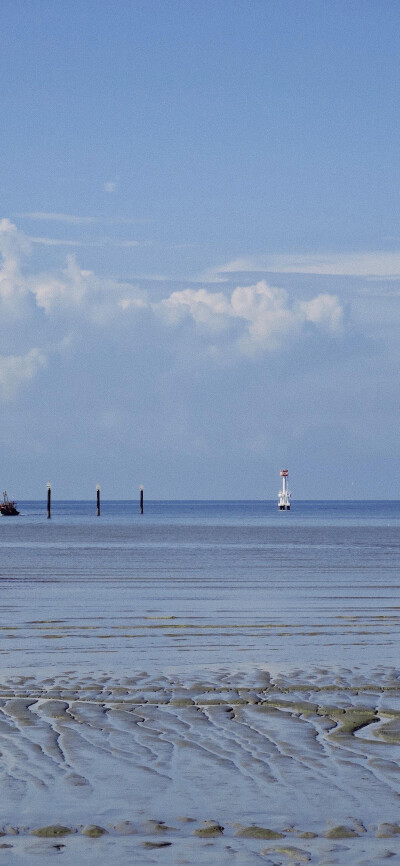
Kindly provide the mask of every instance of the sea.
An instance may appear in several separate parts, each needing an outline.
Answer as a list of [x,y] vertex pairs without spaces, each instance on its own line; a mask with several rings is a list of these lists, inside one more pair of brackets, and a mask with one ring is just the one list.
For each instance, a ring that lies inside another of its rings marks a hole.
[[95,501],[53,501],[49,520],[46,501],[20,501],[20,516],[0,518],[0,861],[7,857],[18,866],[62,856],[65,866],[110,864],[250,866],[262,862],[270,866],[302,863],[364,866],[400,860],[400,501],[293,501],[291,511],[279,512],[276,501],[145,501],[142,515],[137,501],[103,501],[98,517]]
[[50,520],[43,501],[19,502],[20,516],[0,519],[1,584],[0,656],[11,669],[95,666],[128,670],[135,664],[152,671],[178,667],[267,664],[277,666],[348,663],[362,665],[399,663],[399,630],[400,501],[295,501],[290,511],[280,512],[275,501],[147,501],[141,516],[138,501],[102,501],[100,517],[94,501],[53,501]]

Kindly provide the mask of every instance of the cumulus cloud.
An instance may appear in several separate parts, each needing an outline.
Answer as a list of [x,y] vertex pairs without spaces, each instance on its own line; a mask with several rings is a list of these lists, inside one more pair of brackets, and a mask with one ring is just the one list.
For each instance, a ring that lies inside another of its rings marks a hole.
[[212,293],[205,289],[196,290],[186,289],[174,292],[167,298],[153,307],[159,310],[170,323],[176,323],[183,319],[186,315],[190,315],[198,324],[203,324],[213,329],[226,327],[230,312],[230,302],[223,293]]
[[28,290],[20,269],[21,258],[30,251],[31,246],[28,238],[21,232],[7,219],[1,219],[0,224],[0,254],[1,258],[0,273],[0,311],[3,321],[6,316],[14,317],[21,314],[24,310],[28,293]]
[[336,333],[341,330],[343,322],[343,311],[336,296],[325,293],[321,293],[310,301],[303,302],[299,304],[300,311],[304,313],[306,320],[324,327],[331,332]]
[[288,305],[287,293],[282,289],[278,289],[270,286],[263,280],[253,286],[236,288],[232,294],[231,301],[233,314],[243,319],[247,326],[241,340],[241,345],[244,351],[248,353],[261,349],[274,350],[280,346],[284,338],[300,326],[298,311]]
[[141,298],[122,298],[118,301],[118,305],[122,311],[126,311],[130,309],[144,309],[148,307],[148,303]]
[[263,280],[251,286],[236,287],[229,296],[221,292],[216,293],[203,289],[198,290],[188,289],[173,293],[156,306],[171,324],[181,320],[188,315],[197,323],[214,330],[226,329],[234,321],[241,323],[242,331],[239,341],[239,348],[248,355],[260,350],[273,351],[281,346],[286,337],[300,332],[307,323],[326,330],[333,334],[341,332],[343,317],[343,310],[336,296],[327,294],[320,294],[308,301],[291,304],[286,290],[270,286]]
[[84,284],[84,279],[87,272],[80,271],[73,256],[68,257],[66,269],[57,274],[49,274],[30,276],[22,272],[21,264],[31,249],[31,241],[7,219],[2,219],[0,223],[0,252],[2,260],[0,271],[0,308],[2,316],[12,313],[19,315],[30,311],[34,307],[42,308],[48,311],[52,307],[52,302],[61,304],[68,299],[68,303],[79,303],[85,291]]
[[26,272],[26,259],[32,247],[31,240],[6,218],[0,222],[0,314],[3,327],[7,328],[7,322],[18,322],[18,347],[25,349],[25,354],[13,354],[0,358],[0,394],[7,396],[15,392],[19,385],[35,376],[52,353],[62,353],[67,338],[85,334],[88,326],[106,329],[117,343],[122,330],[126,335],[126,326],[147,311],[146,328],[150,328],[147,339],[151,339],[151,316],[156,317],[167,326],[164,331],[167,340],[168,328],[177,326],[185,320],[191,320],[209,342],[210,358],[214,347],[218,352],[218,339],[225,350],[229,342],[232,351],[249,356],[274,351],[301,335],[306,328],[324,332],[332,336],[340,333],[343,326],[343,309],[336,295],[322,293],[301,301],[293,300],[286,290],[268,284],[265,280],[221,291],[212,291],[207,288],[188,288],[173,292],[157,303],[151,303],[146,292],[136,285],[101,276],[80,266],[74,255],[69,255],[63,268],[38,274]]
[[0,356],[0,394],[7,399],[13,397],[19,386],[23,383],[33,379],[39,370],[45,366],[46,362],[46,357],[44,353],[37,348],[33,348],[24,355],[18,355]]
[[0,219],[0,252],[2,259],[2,265],[0,273],[0,278],[3,279],[19,277],[19,265],[21,256],[30,251],[30,243],[28,238],[21,232],[17,228],[9,219]]
[[292,302],[285,289],[271,286],[263,279],[250,286],[238,286],[231,291],[211,291],[205,288],[175,291],[158,303],[150,304],[145,293],[135,286],[115,280],[100,277],[94,272],[80,267],[74,255],[67,256],[65,267],[56,271],[24,276],[20,270],[20,261],[30,250],[30,240],[6,218],[0,222],[0,251],[3,261],[0,273],[0,300],[15,303],[18,298],[30,296],[37,308],[44,311],[47,316],[61,316],[68,312],[99,323],[131,311],[136,312],[146,307],[161,316],[168,324],[176,324],[188,317],[204,329],[213,332],[229,329],[235,323],[235,333],[240,332],[239,343],[241,350],[249,352],[259,349],[270,351],[280,346],[288,335],[300,331],[306,323],[337,334],[342,326],[343,310],[336,296],[324,293],[302,302]]
[[58,274],[44,274],[30,279],[30,288],[36,299],[37,305],[49,313],[55,308],[66,307],[80,307],[88,291],[88,283],[91,276],[91,271],[81,270],[77,264],[75,257],[71,255],[67,257],[67,266]]

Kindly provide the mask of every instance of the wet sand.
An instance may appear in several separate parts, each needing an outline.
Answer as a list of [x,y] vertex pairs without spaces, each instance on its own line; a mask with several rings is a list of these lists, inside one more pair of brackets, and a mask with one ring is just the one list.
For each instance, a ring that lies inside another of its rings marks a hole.
[[62,853],[65,863],[131,862],[202,863],[377,863],[400,853],[400,675],[396,669],[373,671],[369,676],[351,669],[274,672],[256,668],[232,672],[224,668],[208,673],[139,674],[117,680],[112,674],[78,676],[71,671],[39,680],[32,676],[12,676],[0,683],[0,770],[2,801],[0,856],[13,853],[13,862]]

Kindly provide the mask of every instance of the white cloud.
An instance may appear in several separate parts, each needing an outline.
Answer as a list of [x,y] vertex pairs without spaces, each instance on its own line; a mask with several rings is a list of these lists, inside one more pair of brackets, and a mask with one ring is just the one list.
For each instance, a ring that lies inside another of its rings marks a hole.
[[28,238],[21,232],[7,219],[1,219],[0,224],[0,255],[2,259],[0,269],[0,312],[4,322],[6,316],[15,317],[23,312],[29,294],[20,270],[20,262],[23,255],[29,252],[31,248]]
[[29,239],[6,218],[0,222],[0,253],[2,260],[0,271],[0,299],[3,313],[8,312],[22,313],[22,303],[28,312],[32,304],[50,314],[54,315],[68,309],[81,312],[99,322],[104,314],[117,313],[119,299],[130,294],[133,299],[142,294],[138,288],[115,280],[98,277],[94,272],[80,268],[73,254],[67,256],[65,269],[33,275],[26,275],[21,272],[20,265],[23,256],[30,252],[32,241],[54,244],[69,243],[64,241],[53,241],[49,239]]
[[15,278],[19,273],[19,264],[21,255],[28,253],[30,249],[29,239],[24,234],[18,230],[16,226],[7,219],[2,219],[0,222],[0,253],[2,257],[2,265],[0,278]]
[[130,225],[140,223],[147,223],[151,221],[146,218],[136,218],[117,217],[113,218],[85,216],[53,212],[26,212],[17,215],[20,217],[38,221],[60,222],[75,225],[101,224],[114,225]]
[[124,311],[131,309],[143,309],[149,306],[143,299],[139,298],[123,298],[118,301],[118,306]]
[[159,310],[170,323],[177,322],[189,314],[198,324],[202,324],[214,329],[225,327],[227,323],[226,319],[230,316],[230,302],[223,293],[212,293],[205,289],[196,290],[190,289],[173,292],[169,297],[153,307]]
[[108,181],[104,183],[104,190],[109,193],[111,193],[115,192],[117,185],[118,184],[114,181]]
[[28,279],[29,289],[35,299],[37,307],[45,311],[46,315],[60,322],[67,316],[69,327],[72,319],[76,330],[84,320],[103,327],[120,317],[127,310],[144,308],[147,304],[145,293],[135,286],[112,279],[102,278],[90,270],[82,269],[77,262],[74,255],[69,255],[64,270],[36,275]]
[[317,295],[313,300],[300,303],[299,307],[304,313],[306,320],[324,326],[334,333],[341,330],[343,322],[343,311],[336,296],[325,293]]
[[241,339],[241,346],[245,352],[250,353],[258,349],[274,350],[280,346],[284,338],[299,328],[301,323],[298,311],[289,307],[287,294],[284,290],[271,287],[264,281],[260,281],[256,285],[247,287],[238,287],[233,291],[231,299],[233,314],[245,320],[247,327]]
[[98,217],[83,216],[53,212],[28,212],[21,214],[21,217],[28,218],[34,220],[59,222],[77,225],[83,225],[97,223],[101,221]]
[[46,246],[72,246],[74,247],[85,246],[88,245],[79,240],[67,240],[55,238],[41,237],[30,237],[30,240],[32,243]]
[[251,286],[236,287],[229,297],[222,292],[214,293],[204,289],[198,290],[188,289],[172,293],[169,298],[154,306],[172,324],[189,315],[196,323],[205,326],[214,331],[226,328],[235,321],[242,324],[243,328],[239,341],[239,348],[248,355],[260,350],[272,351],[280,347],[287,337],[301,331],[305,324],[309,323],[333,333],[339,333],[342,325],[343,310],[336,296],[322,293],[308,301],[291,304],[286,290],[270,286],[263,280]]
[[24,355],[18,355],[0,356],[0,392],[3,397],[10,399],[15,393],[21,384],[34,378],[38,371],[46,365],[46,357],[44,353],[37,348],[33,348]]
[[[307,326],[334,335],[340,333],[344,312],[336,295],[318,294],[306,300],[293,301],[284,289],[271,286],[264,279],[250,286],[244,285],[222,291],[188,288],[174,292],[157,303],[151,303],[145,291],[130,283],[100,277],[93,271],[81,268],[73,255],[68,255],[65,268],[37,274],[27,274],[20,264],[32,248],[31,241],[6,218],[0,222],[0,253],[3,257],[0,272],[0,310],[4,327],[9,322],[18,325],[18,345],[27,350],[25,354],[0,357],[0,395],[10,396],[22,382],[32,379],[43,365],[49,353],[63,353],[67,336],[72,352],[75,337],[83,338],[88,326],[106,329],[117,342],[122,326],[135,320],[145,309],[157,316],[167,325],[173,326],[186,319],[191,319],[207,338],[210,356],[218,357],[219,345],[226,351],[229,341],[232,351],[250,355],[277,350],[289,340],[299,336]],[[146,318],[146,328],[151,328],[151,316]]]
[[67,257],[67,267],[57,275],[51,274],[45,274],[31,278],[29,282],[32,294],[35,296],[37,305],[49,313],[53,310],[68,307],[79,307],[87,293],[88,287],[88,279],[91,275],[90,271],[81,270],[77,264],[74,256],[71,255]]
[[30,235],[29,240],[32,243],[47,246],[60,246],[83,247],[95,247],[99,248],[103,247],[112,246],[120,248],[133,248],[141,245],[137,240],[121,240],[105,237],[95,240],[77,240],[53,238],[41,236],[34,237]]
[[400,252],[371,251],[361,252],[324,254],[324,253],[301,255],[266,255],[235,259],[215,270],[216,279],[220,275],[232,273],[262,271],[281,273],[299,273],[323,275],[371,277],[379,276],[388,278],[400,276]]

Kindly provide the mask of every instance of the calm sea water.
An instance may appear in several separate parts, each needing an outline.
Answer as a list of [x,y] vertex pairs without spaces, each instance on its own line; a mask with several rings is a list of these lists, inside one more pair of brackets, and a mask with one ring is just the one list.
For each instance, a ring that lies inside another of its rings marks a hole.
[[2,603],[0,621],[0,666],[5,670],[91,669],[127,672],[133,668],[154,671],[211,666],[241,669],[252,665],[278,668],[309,668],[316,665],[360,667],[395,666],[399,658],[399,628],[400,502],[294,502],[290,512],[278,512],[276,502],[155,502],[145,501],[145,514],[140,516],[138,502],[102,502],[101,517],[96,517],[96,502],[52,502],[52,520],[46,520],[46,502],[19,502],[21,513],[17,518],[0,518],[0,574]]

